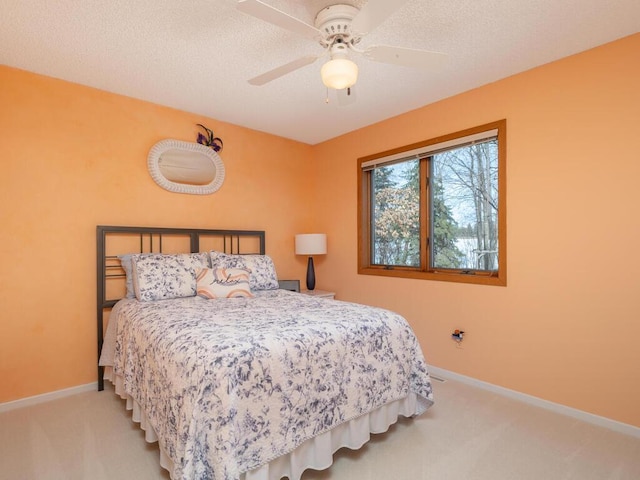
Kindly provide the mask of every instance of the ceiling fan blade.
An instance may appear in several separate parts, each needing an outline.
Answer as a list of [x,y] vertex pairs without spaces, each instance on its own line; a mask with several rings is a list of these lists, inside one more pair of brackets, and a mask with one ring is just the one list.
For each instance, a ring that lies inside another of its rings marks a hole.
[[266,4],[258,0],[240,0],[237,4],[237,9],[243,12],[277,26],[295,33],[309,38],[313,40],[319,40],[321,37],[321,32],[314,27],[288,14]]
[[365,50],[364,55],[371,60],[379,62],[409,67],[420,68],[439,69],[446,61],[447,55],[442,53],[423,50],[395,47],[382,45],[378,46],[372,46]]
[[248,81],[251,85],[260,86],[283,76],[305,66],[309,65],[314,62],[319,58],[317,55],[309,55],[298,59],[283,65],[258,76],[253,78]]
[[396,0],[392,1],[386,0],[370,0],[361,8],[360,12],[356,15],[351,23],[351,29],[352,33],[362,36],[370,32],[374,29],[401,7],[409,0]]

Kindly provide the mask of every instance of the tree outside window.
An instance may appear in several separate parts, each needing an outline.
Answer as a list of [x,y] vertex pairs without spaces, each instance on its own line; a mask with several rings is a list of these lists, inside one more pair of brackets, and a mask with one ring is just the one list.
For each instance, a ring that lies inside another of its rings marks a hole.
[[360,159],[359,199],[359,273],[502,285],[506,285],[506,264],[505,139],[506,121],[502,121],[418,144],[377,156]]

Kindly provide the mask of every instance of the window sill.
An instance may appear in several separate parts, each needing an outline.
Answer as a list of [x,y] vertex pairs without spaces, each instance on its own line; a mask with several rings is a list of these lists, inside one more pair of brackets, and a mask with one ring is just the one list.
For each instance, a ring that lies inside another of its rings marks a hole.
[[507,286],[506,275],[503,271],[499,275],[493,276],[478,274],[468,274],[444,272],[427,272],[398,268],[389,269],[381,267],[368,267],[366,268],[359,268],[358,274],[380,276],[416,279],[442,281],[460,283],[474,284],[496,286]]

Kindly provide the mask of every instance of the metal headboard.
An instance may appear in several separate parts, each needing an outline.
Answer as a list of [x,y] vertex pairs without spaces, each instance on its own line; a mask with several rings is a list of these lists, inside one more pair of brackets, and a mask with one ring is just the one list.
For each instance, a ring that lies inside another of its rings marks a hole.
[[[179,252],[174,251],[170,253],[195,253],[213,249],[205,247],[206,239],[210,242],[217,242],[218,246],[216,250],[234,254],[265,254],[265,231],[171,228],[155,227],[109,226],[97,226],[96,238],[97,242],[97,336],[98,358],[100,358],[104,337],[104,312],[114,306],[120,298],[108,298],[107,285],[107,280],[120,279],[125,280],[125,274],[120,264],[119,255],[130,253],[164,253],[163,248],[169,239],[181,239],[190,244]],[[137,244],[134,251],[114,251],[110,246],[110,241],[123,240],[132,240]],[[104,371],[103,367],[98,366],[98,390],[104,390]]]

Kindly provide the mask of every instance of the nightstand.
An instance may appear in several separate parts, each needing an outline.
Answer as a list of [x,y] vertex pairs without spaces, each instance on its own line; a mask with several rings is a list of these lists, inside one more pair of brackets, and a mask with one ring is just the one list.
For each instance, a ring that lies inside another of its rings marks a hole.
[[321,298],[334,299],[335,299],[335,293],[333,292],[315,289],[311,291],[307,290],[303,290],[299,293],[303,294]]
[[278,280],[279,288],[282,289],[291,291],[296,292],[300,292],[300,281],[298,280]]

